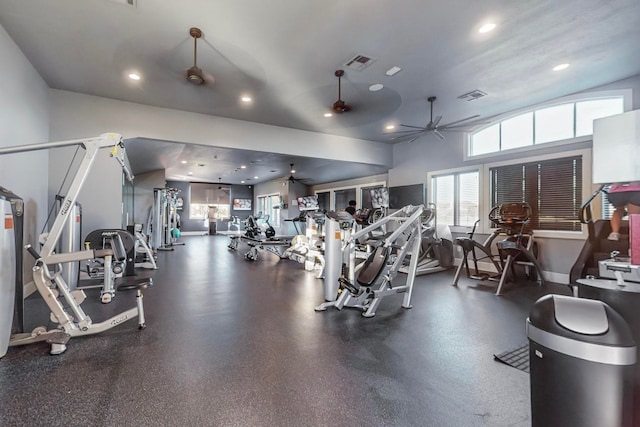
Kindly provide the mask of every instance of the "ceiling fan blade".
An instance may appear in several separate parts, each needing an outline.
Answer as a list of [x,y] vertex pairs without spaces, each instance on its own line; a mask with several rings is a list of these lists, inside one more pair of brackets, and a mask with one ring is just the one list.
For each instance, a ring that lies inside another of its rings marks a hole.
[[416,133],[425,132],[428,130],[426,129],[421,129],[417,130],[413,129],[415,130],[406,130],[390,132],[386,132],[384,133],[388,135],[401,134],[407,134]]
[[434,123],[432,123],[434,127],[438,125],[442,118],[442,116],[437,116],[433,122]]
[[419,134],[421,135],[417,135],[407,141],[408,143],[409,141],[409,143],[414,141],[420,138],[423,135]]
[[483,124],[488,124],[484,122],[479,122],[477,123],[464,124],[453,126],[451,126],[439,127],[439,130],[443,131],[464,131],[471,132],[475,130],[479,126]]
[[460,123],[470,120],[480,117],[479,115],[473,115],[475,116],[470,116],[466,118],[461,119],[447,124],[441,126],[440,128],[446,128],[454,125]]
[[441,140],[445,140],[445,136],[437,130],[433,130],[435,131],[433,133]]
[[399,126],[404,127],[417,129],[424,130],[428,130],[424,127],[421,127],[409,125],[399,124]]
[[394,136],[391,140],[407,140],[412,141],[424,135],[428,131],[416,131],[418,132],[414,132],[402,134]]
[[463,133],[470,133],[474,131],[472,129],[462,128],[439,128],[438,131],[443,132]]

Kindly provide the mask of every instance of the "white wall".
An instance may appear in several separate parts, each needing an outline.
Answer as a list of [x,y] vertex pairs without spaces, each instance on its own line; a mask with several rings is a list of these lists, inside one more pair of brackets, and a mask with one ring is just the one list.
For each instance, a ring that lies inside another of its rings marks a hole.
[[[48,86],[35,70],[3,28],[0,25],[0,147],[4,147],[49,141],[49,115]],[[35,245],[46,220],[47,206],[48,152],[46,150],[27,153],[0,155],[0,185],[12,191],[25,200],[25,221],[24,236],[25,242]],[[31,272],[31,257],[25,254],[25,272]],[[29,282],[31,275],[27,274],[24,278]]]
[[[96,136],[106,132],[120,133],[125,138],[140,137],[231,148],[264,151],[265,147],[271,152],[293,155],[341,160],[351,157],[358,158],[359,162],[391,166],[392,147],[387,144],[266,125],[137,104],[59,90],[51,90],[51,139],[64,140]],[[83,207],[83,227],[86,232],[98,228],[120,227],[121,219],[121,187],[119,183],[119,170],[115,161],[104,156],[98,159],[78,199]],[[50,178],[52,195],[63,177],[72,155],[72,149],[56,149],[50,160]]]
[[79,138],[109,132],[121,133],[125,138],[139,137],[238,149],[265,151],[296,156],[311,157],[344,161],[345,158],[357,158],[358,162],[392,166],[392,150],[389,144],[285,128],[150,106],[57,90],[52,90],[52,132],[66,139]]

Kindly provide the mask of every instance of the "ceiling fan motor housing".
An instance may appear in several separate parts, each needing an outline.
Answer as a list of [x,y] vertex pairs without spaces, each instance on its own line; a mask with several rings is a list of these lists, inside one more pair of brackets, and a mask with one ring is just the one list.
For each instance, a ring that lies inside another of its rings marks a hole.
[[337,100],[333,105],[333,110],[337,113],[342,113],[347,112],[351,110],[351,107],[347,105],[344,101],[340,100]]
[[202,71],[199,67],[196,66],[190,67],[187,72],[187,76],[188,82],[193,84],[196,85],[202,85],[204,82]]

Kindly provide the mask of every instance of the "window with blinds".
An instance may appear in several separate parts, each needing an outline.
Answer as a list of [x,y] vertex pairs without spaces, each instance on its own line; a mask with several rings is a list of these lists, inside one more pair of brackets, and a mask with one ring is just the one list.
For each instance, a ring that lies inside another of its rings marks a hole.
[[472,226],[479,216],[479,171],[468,171],[434,176],[432,179],[432,202],[436,204],[436,217],[438,223],[453,226]]
[[531,228],[541,230],[581,231],[581,225],[579,221],[579,213],[582,200],[582,155],[570,157],[490,168],[490,199],[491,207],[506,203],[527,202],[532,209]]

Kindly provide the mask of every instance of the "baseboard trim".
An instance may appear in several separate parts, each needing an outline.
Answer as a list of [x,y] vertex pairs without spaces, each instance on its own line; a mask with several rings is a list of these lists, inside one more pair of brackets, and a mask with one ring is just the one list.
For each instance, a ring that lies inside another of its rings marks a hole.
[[185,231],[180,233],[181,236],[201,236],[210,234],[208,232],[208,231]]
[[[551,282],[555,283],[568,285],[570,282],[570,278],[569,274],[556,272],[548,271],[543,270],[543,276],[545,280]],[[497,273],[497,270],[493,264],[489,262],[478,262],[478,266],[479,270],[489,273]],[[462,258],[454,258],[454,264],[456,267],[459,266],[462,261]],[[471,265],[470,268],[474,268]]]

